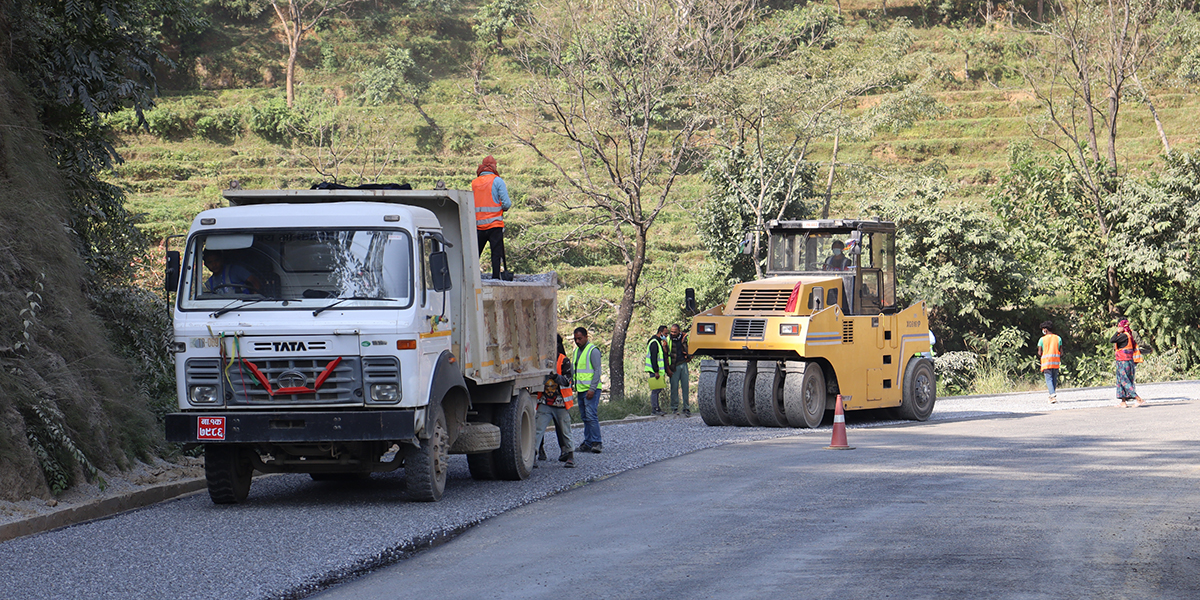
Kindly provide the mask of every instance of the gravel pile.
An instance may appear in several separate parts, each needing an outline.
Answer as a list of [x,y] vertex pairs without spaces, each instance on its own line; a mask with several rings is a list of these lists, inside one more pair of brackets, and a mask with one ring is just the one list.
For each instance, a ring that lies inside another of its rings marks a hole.
[[[604,453],[576,455],[577,469],[565,469],[555,459],[558,449],[554,436],[548,436],[547,453],[550,457],[524,482],[480,482],[471,480],[464,456],[453,456],[444,500],[428,505],[403,501],[404,486],[401,474],[378,475],[365,482],[314,483],[307,475],[282,475],[257,479],[245,504],[215,507],[204,492],[103,520],[0,543],[0,598],[226,598],[231,599],[296,598],[397,560],[452,536],[492,516],[570,488],[674,456],[724,444],[791,436],[826,443],[831,433],[828,426],[815,430],[709,427],[693,416],[603,426]],[[972,418],[990,414],[1113,405],[1111,388],[1060,391],[1060,403],[1050,407],[1042,393],[940,400],[933,419]],[[1151,401],[1197,398],[1200,386],[1193,382],[1152,394],[1143,388],[1142,395]],[[847,415],[851,428],[895,423],[879,412]],[[572,432],[578,443],[583,434],[577,429]]]

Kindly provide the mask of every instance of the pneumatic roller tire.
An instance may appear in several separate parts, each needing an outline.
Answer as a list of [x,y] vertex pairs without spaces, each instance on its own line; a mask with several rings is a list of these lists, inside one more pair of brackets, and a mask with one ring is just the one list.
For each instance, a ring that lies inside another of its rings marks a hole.
[[721,361],[706,359],[701,361],[699,387],[697,391],[697,403],[703,422],[709,426],[727,426],[732,424],[726,409],[725,385],[727,373]]
[[805,362],[802,371],[796,372],[789,368],[784,385],[784,397],[785,411],[789,424],[793,427],[814,428],[819,427],[824,418],[827,404],[827,393],[824,375],[820,366],[814,362]]
[[756,372],[754,391],[755,397],[754,407],[761,425],[767,427],[787,427],[788,423],[783,402],[783,395],[784,373],[779,363],[775,361],[758,361]]
[[728,413],[733,424],[737,426],[759,426],[760,422],[754,408],[754,385],[756,361],[732,361],[728,361],[729,369],[726,381],[726,394]]

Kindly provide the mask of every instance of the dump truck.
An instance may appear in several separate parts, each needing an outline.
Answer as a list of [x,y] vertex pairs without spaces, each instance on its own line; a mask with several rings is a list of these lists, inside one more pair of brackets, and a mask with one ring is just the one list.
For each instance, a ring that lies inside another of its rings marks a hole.
[[708,357],[701,361],[698,402],[703,421],[710,426],[818,427],[833,409],[839,394],[845,410],[893,408],[901,418],[923,421],[929,418],[936,400],[936,381],[930,346],[928,311],[923,301],[902,309],[896,302],[895,224],[877,219],[771,221],[768,225],[768,252],[765,279],[735,285],[727,303],[695,315],[690,332],[690,352]]
[[449,454],[465,454],[473,479],[526,479],[534,464],[535,403],[533,397],[556,360],[556,274],[517,276],[514,281],[484,279],[480,270],[472,192],[446,189],[422,190],[373,189],[233,190],[223,192],[230,205],[198,213],[180,250],[168,250],[165,286],[174,294],[174,349],[179,411],[166,416],[166,440],[203,447],[209,495],[215,504],[239,503],[247,498],[254,473],[307,473],[315,480],[359,479],[402,468],[408,498],[419,501],[438,501],[445,490]]

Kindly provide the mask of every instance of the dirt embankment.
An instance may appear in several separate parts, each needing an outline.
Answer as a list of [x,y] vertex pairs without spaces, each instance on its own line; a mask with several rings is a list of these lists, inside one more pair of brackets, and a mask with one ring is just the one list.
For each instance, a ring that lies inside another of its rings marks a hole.
[[71,206],[64,182],[54,161],[47,155],[44,135],[23,84],[5,66],[0,56],[0,191],[0,289],[0,500],[16,501],[34,497],[46,498],[76,482],[87,481],[90,471],[128,468],[136,458],[148,458],[156,443],[157,424],[144,399],[135,390],[128,364],[118,356],[107,339],[105,327],[89,306],[84,284],[85,266],[75,248],[78,239],[71,232]]

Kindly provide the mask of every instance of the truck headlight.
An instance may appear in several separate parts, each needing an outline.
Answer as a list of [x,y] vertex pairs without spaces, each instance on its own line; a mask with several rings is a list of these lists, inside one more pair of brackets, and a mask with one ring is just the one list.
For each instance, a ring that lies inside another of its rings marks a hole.
[[785,323],[780,325],[780,335],[799,335],[801,327],[800,324],[789,323]]
[[697,326],[697,334],[716,334],[716,323],[698,323]]
[[194,404],[212,404],[217,402],[217,390],[216,386],[202,385],[190,386],[189,397],[189,401]]
[[394,402],[400,399],[400,390],[398,384],[373,384],[370,389],[371,400],[377,402]]

